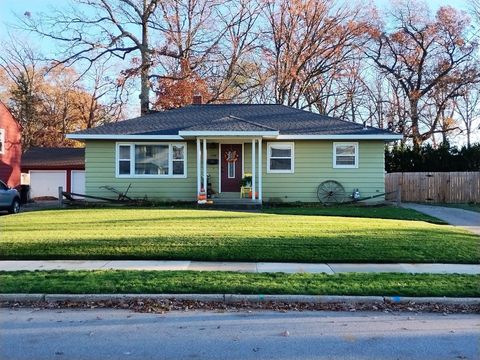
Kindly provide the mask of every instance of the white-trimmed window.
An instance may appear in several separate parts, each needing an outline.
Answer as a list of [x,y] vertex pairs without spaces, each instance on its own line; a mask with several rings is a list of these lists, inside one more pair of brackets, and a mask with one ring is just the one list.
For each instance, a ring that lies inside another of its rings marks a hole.
[[0,154],[4,154],[5,146],[5,131],[4,129],[0,129]]
[[230,161],[227,163],[228,169],[227,167],[228,177],[230,179],[234,179],[235,177],[235,162]]
[[158,178],[173,177],[180,178],[186,178],[186,143],[118,143],[116,149],[116,177]]
[[333,168],[358,168],[358,142],[340,143],[335,142],[333,145]]
[[267,173],[294,173],[294,142],[271,142],[267,144]]

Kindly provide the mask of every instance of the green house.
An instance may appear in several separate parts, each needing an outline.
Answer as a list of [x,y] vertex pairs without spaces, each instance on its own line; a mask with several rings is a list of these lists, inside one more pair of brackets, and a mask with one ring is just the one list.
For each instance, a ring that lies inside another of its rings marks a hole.
[[259,204],[266,202],[312,202],[348,200],[356,190],[361,198],[374,196],[380,201],[384,192],[384,142],[401,139],[401,135],[379,129],[281,105],[218,104],[214,105],[192,105],[169,111],[159,112],[70,134],[69,138],[85,142],[86,194],[91,196],[112,197],[109,187],[124,191],[129,186],[129,196],[161,201],[196,201],[205,197],[205,191],[212,202],[228,202],[241,201]]

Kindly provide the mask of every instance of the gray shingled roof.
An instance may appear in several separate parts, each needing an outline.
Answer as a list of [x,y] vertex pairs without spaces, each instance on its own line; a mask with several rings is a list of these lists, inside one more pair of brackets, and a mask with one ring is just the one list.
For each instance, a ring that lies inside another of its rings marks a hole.
[[156,112],[143,116],[74,133],[78,135],[88,134],[93,135],[177,135],[179,131],[274,131],[278,130],[281,135],[393,135],[387,131],[371,127],[364,129],[363,125],[281,105],[273,104],[210,104],[206,105],[190,105],[182,108],[160,112]]
[[186,128],[182,130],[186,131],[278,131],[276,129],[250,121],[232,115],[228,115],[219,119],[216,119],[209,122],[204,122],[196,124]]
[[57,148],[35,147],[29,149],[22,155],[21,164],[22,168],[28,169],[33,168],[45,168],[76,167],[85,167],[85,148]]

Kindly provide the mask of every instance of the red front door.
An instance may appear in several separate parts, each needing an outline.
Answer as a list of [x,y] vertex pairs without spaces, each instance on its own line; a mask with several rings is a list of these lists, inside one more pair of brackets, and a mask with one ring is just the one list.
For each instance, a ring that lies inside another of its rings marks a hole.
[[241,183],[242,175],[242,144],[221,144],[221,152],[220,156],[221,168],[221,192],[240,192]]

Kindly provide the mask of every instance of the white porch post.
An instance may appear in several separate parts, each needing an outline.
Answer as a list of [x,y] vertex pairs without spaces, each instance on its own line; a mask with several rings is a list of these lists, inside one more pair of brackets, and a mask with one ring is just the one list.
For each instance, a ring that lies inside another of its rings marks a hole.
[[262,139],[261,137],[258,141],[258,167],[259,171],[258,176],[258,199],[261,203],[262,199],[262,191],[263,187],[262,180]]
[[256,198],[255,194],[256,190],[256,162],[255,149],[255,145],[256,139],[252,139],[252,200],[255,200]]
[[205,193],[206,195],[207,193],[207,145],[206,147],[207,141],[205,137],[203,140],[203,153],[202,151],[203,157],[203,182]]
[[197,200],[201,189],[201,151],[200,140],[201,139],[197,138],[197,159],[196,163],[197,167],[197,195],[196,193]]

